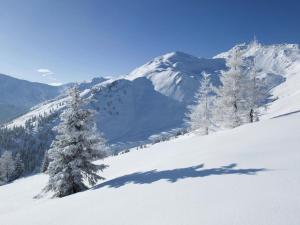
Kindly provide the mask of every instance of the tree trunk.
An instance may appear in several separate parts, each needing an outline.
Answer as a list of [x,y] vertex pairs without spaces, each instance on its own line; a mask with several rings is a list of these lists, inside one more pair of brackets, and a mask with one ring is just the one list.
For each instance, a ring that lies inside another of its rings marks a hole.
[[250,123],[253,123],[254,121],[254,111],[252,108],[250,111],[249,117],[250,115]]

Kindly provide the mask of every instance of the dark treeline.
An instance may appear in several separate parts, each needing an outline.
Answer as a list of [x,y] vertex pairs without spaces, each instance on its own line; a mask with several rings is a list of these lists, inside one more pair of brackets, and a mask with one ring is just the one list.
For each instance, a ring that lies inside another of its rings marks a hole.
[[[52,129],[59,119],[58,112],[51,112],[50,115],[46,114],[31,118],[24,124],[26,126],[9,128],[3,127],[0,130],[0,156],[6,151],[11,152],[14,160],[18,154],[23,164],[24,168],[22,176],[27,175],[38,172],[41,170],[42,163],[46,152],[50,147],[51,143],[55,136],[55,132]],[[0,180],[1,178],[1,170],[0,172]]]

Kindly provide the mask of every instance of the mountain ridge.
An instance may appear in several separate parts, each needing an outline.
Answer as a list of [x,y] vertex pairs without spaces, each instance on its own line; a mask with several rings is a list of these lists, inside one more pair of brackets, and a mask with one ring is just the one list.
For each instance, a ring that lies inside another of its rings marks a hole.
[[32,107],[42,102],[56,97],[63,91],[63,87],[57,87],[41,83],[28,81],[12,77],[4,74],[0,74],[0,104],[1,108],[0,119],[0,123],[8,120],[21,114],[26,112]]
[[224,59],[210,59],[200,58],[178,51],[176,52],[172,52],[159,56],[139,67],[135,69],[126,76],[126,79],[132,80],[141,76],[145,77],[151,81],[157,91],[176,100],[185,104],[186,105],[192,103],[195,92],[198,88],[202,77],[201,73],[205,71],[212,74],[212,82],[216,85],[220,84],[218,77],[221,70],[226,68]]

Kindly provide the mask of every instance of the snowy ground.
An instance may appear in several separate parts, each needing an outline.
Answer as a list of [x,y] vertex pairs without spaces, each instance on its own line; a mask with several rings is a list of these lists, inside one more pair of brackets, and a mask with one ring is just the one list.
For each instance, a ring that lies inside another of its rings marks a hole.
[[234,225],[300,225],[300,219],[300,120],[300,113],[295,113],[290,115],[243,126],[236,129],[219,132],[208,136],[187,135],[171,141],[158,144],[146,149],[134,150],[129,153],[109,158],[104,162],[111,166],[103,173],[107,180],[88,191],[60,199],[33,199],[34,195],[38,194],[47,181],[47,175],[38,175],[18,180],[11,184],[0,187],[0,225],[101,225]]

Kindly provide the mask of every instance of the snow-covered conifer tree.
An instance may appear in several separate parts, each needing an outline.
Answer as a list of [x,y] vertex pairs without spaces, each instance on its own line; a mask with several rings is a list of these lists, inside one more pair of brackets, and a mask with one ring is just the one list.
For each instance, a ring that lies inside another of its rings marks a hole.
[[106,165],[97,165],[92,163],[92,160],[96,158],[100,159],[105,157],[106,153],[103,147],[103,138],[99,138],[99,135],[96,134],[95,127],[92,119],[93,113],[92,111],[84,108],[85,103],[80,96],[79,90],[76,87],[71,89],[70,94],[71,99],[68,104],[66,110],[62,113],[61,118],[62,121],[57,128],[58,134],[52,144],[48,152],[48,156],[50,161],[48,168],[49,180],[47,186],[45,187],[45,191],[54,191],[54,197],[62,197],[82,191],[86,190],[88,188],[83,181],[87,181],[90,185],[94,185],[99,179],[105,179],[98,175],[97,172],[106,168]]
[[227,64],[230,70],[223,71],[221,75],[220,80],[222,84],[217,91],[218,97],[217,103],[218,113],[217,112],[218,119],[222,125],[232,127],[236,127],[243,124],[245,115],[247,110],[247,92],[248,78],[243,74],[241,69],[243,62],[241,56],[242,53],[240,49],[235,49],[231,57],[228,59]]
[[213,101],[215,97],[214,98],[213,91],[214,89],[210,81],[210,74],[208,74],[204,72],[203,74],[202,72],[202,78],[200,87],[195,97],[196,99],[196,104],[189,107],[190,109],[188,115],[187,114],[188,119],[188,123],[191,129],[193,130],[200,129],[203,134],[207,135],[211,129],[212,128],[214,127],[213,116]]
[[5,151],[2,155],[0,159],[0,181],[2,181],[2,183],[6,183],[11,181],[15,178],[12,177],[14,176],[15,164],[12,154],[13,153],[9,151]]

